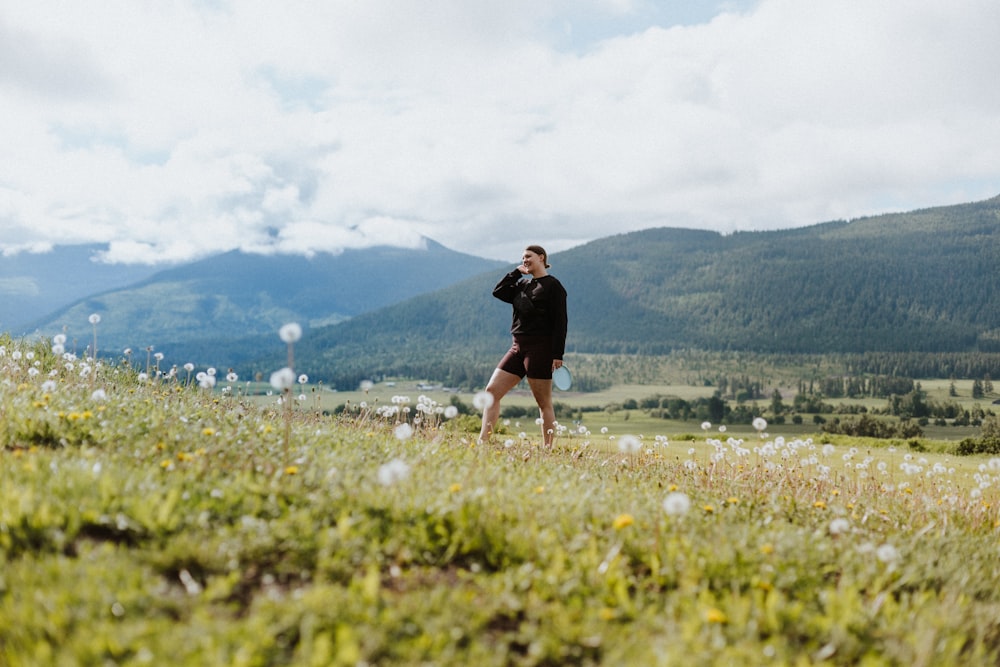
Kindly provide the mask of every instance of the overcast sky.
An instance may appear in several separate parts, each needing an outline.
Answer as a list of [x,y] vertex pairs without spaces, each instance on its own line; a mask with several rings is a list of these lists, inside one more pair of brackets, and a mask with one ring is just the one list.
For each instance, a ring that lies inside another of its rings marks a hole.
[[995,0],[297,0],[105,0],[94,2],[11,0],[0,5],[0,247],[6,252],[70,243],[109,242],[115,261],[177,261],[228,250],[311,252],[376,244],[413,245],[424,235],[456,250],[491,258],[516,260],[527,243],[541,243],[552,253],[614,233],[661,226],[703,228],[726,232],[794,227],[835,219],[987,199],[1000,193],[1000,3]]

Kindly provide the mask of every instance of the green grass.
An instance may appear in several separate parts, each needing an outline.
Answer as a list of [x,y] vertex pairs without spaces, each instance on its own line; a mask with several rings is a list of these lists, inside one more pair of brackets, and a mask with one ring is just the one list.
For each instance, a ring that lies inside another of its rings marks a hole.
[[[483,446],[461,424],[427,415],[411,437],[398,430],[399,419],[360,409],[338,419],[326,416],[308,399],[289,413],[271,397],[256,402],[168,383],[141,383],[129,369],[104,365],[84,376],[47,352],[7,339],[0,360],[0,664],[16,666],[97,664],[246,665],[947,664],[994,665],[1000,658],[1000,566],[995,555],[1000,528],[1000,460],[909,450],[906,443],[814,439],[734,428],[648,434],[622,452],[640,416],[608,415],[560,437],[552,451],[510,432]],[[689,503],[685,512],[667,512],[678,498]]]

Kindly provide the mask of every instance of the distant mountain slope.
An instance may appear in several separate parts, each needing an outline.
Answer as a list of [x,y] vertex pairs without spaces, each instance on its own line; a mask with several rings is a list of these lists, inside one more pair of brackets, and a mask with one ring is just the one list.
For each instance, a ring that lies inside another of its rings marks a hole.
[[[1000,205],[999,197],[983,202],[821,224],[790,230],[722,235],[711,232],[663,228],[607,237],[553,256],[551,272],[568,288],[570,327],[567,350],[582,352],[660,353],[681,348],[775,352],[966,351],[1000,349]],[[509,308],[489,295],[503,269],[316,331],[300,344],[298,357],[314,374],[334,380],[407,367],[411,370],[487,356],[492,364],[508,338]]]
[[408,249],[384,246],[344,251],[339,255],[320,254],[310,257],[253,255],[236,251],[162,271],[132,286],[86,297],[36,324],[38,331],[49,333],[64,331],[86,342],[90,333],[89,313],[101,314],[98,347],[104,350],[153,347],[174,352],[173,362],[223,363],[255,351],[232,351],[234,341],[263,334],[277,340],[277,329],[286,322],[297,321],[306,329],[337,322],[440,287],[500,265],[496,262],[452,251],[428,239],[424,249]]
[[9,256],[0,255],[0,330],[18,335],[26,332],[31,324],[57,309],[89,295],[142,280],[162,269],[146,265],[106,264],[94,261],[95,255],[108,249],[107,244],[85,244],[54,247],[51,251],[40,253],[24,252]]

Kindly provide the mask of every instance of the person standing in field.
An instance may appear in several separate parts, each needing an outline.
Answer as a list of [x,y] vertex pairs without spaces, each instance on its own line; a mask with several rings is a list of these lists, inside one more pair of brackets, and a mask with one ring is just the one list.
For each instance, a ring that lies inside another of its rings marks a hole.
[[555,418],[552,395],[552,371],[562,366],[567,328],[566,290],[556,278],[548,274],[547,254],[541,246],[529,245],[523,252],[522,263],[502,278],[493,291],[493,296],[512,305],[512,345],[496,367],[486,388],[493,401],[483,412],[482,426],[479,440],[482,444],[488,441],[499,417],[501,399],[525,377],[540,411],[543,442],[547,447],[552,445],[555,427]]

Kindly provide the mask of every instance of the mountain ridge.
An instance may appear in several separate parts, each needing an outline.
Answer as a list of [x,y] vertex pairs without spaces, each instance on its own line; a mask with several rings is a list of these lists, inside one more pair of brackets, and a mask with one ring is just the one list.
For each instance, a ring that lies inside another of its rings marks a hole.
[[497,262],[453,251],[430,239],[419,249],[381,246],[310,255],[261,255],[232,251],[154,273],[131,285],[107,290],[78,300],[33,323],[32,328],[43,336],[66,331],[85,340],[89,331],[88,318],[92,312],[101,315],[99,348],[112,349],[156,347],[160,349],[203,350],[200,354],[225,356],[233,341],[274,332],[285,322],[298,321],[304,328],[321,327],[447,284],[456,278],[501,265]]
[[[567,287],[570,325],[566,351],[581,353],[665,354],[680,348],[774,353],[951,352],[1000,350],[1000,196],[981,202],[823,223],[794,229],[730,234],[664,227],[610,236],[553,255],[551,271]],[[364,373],[434,372],[434,364],[453,365],[458,358],[494,361],[508,341],[509,309],[489,295],[500,273],[469,278],[453,286],[319,329],[300,344],[299,358],[312,364],[313,372],[334,382],[348,383]]]

